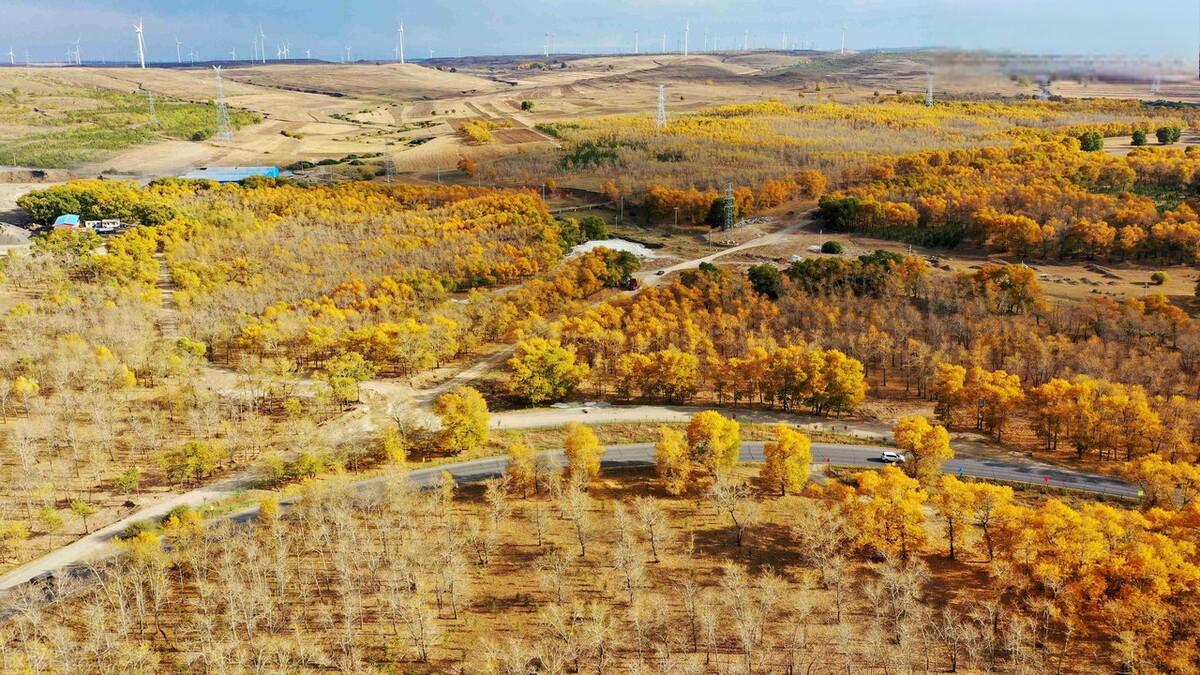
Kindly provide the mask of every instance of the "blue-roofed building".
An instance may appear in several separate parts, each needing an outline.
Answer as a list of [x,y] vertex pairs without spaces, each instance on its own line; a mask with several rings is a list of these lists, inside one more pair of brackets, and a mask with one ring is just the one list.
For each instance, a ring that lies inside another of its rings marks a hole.
[[54,227],[65,227],[70,228],[79,227],[81,220],[79,215],[75,214],[64,214],[57,217],[53,224]]
[[251,177],[258,176],[268,178],[278,178],[281,174],[279,167],[275,166],[251,166],[249,167],[202,167],[188,171],[179,177],[186,179],[194,179],[211,180],[221,183],[229,183],[238,182]]

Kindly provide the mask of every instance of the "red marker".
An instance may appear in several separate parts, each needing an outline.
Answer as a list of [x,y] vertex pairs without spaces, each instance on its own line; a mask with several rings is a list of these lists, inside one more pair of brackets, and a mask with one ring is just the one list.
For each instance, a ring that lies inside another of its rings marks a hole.
[[1044,482],[1047,483],[1050,481],[1050,477],[1048,475],[1044,475],[1043,478]]

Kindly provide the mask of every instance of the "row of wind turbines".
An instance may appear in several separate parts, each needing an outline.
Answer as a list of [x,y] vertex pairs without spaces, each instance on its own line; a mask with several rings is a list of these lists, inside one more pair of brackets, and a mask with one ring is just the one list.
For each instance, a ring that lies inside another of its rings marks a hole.
[[[667,46],[668,32],[661,33],[661,45],[658,52],[643,52],[641,46],[640,31],[634,30],[633,54],[651,53],[666,54],[670,53]],[[815,49],[815,42],[808,42],[793,40],[789,42],[786,30],[782,35],[780,46],[782,50],[797,49]],[[704,43],[702,53],[713,51],[721,51],[720,35],[712,34],[706,29],[704,33]],[[689,55],[690,22],[685,22],[681,40],[678,44],[678,53],[684,56]],[[543,56],[548,57],[553,53],[553,33],[546,32],[543,47]],[[750,41],[750,30],[745,30],[742,36],[742,50],[747,51],[751,50]],[[843,26],[840,53],[845,54],[846,47],[845,42],[846,30]],[[736,37],[729,39],[733,49],[737,49],[738,39]]]
[[[252,63],[266,63],[268,59],[265,33],[261,23],[252,38]],[[136,36],[138,65],[144,69],[146,65],[145,31],[143,19],[139,18],[138,23],[132,26]],[[406,64],[404,24],[401,20],[397,29],[394,50],[394,59],[401,64]],[[66,64],[82,65],[79,38],[66,51]],[[704,52],[721,50],[720,38],[706,29],[704,33]],[[685,56],[689,55],[690,20],[684,26],[678,52]],[[292,58],[290,41],[285,41],[276,45],[276,60],[288,60]],[[783,32],[780,48],[814,49],[814,44],[795,41],[789,43],[787,33]],[[542,54],[548,58],[554,51],[554,34],[546,31]],[[176,63],[182,65],[185,61],[182,49],[184,43],[175,35]],[[633,54],[643,54],[639,31],[634,30]],[[344,63],[352,63],[352,48],[346,45],[343,53],[339,53],[339,60]],[[750,30],[742,34],[742,50],[750,50]],[[667,47],[668,32],[662,32],[660,54],[669,53]],[[846,50],[846,29],[844,25],[841,29],[841,42],[840,53],[844,54]],[[186,55],[193,66],[197,60],[198,53],[190,49]],[[16,65],[16,55],[11,46],[8,53],[10,65]],[[231,61],[238,61],[236,46],[227,53]],[[305,49],[305,59],[312,59],[311,49]],[[730,38],[733,48],[737,49],[737,38]],[[429,48],[429,59],[434,58],[434,50]],[[29,55],[26,49],[25,60],[29,66]]]

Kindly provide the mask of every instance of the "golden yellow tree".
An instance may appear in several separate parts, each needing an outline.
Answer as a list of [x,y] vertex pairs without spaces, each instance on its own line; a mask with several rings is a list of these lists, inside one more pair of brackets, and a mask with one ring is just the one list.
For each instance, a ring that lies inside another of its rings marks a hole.
[[567,424],[565,430],[564,451],[567,461],[567,474],[573,480],[582,483],[586,483],[598,476],[601,464],[601,459],[605,451],[595,433],[588,427],[578,423],[572,422]]
[[726,418],[716,411],[704,411],[693,416],[687,428],[687,435],[689,452],[693,460],[703,465],[712,473],[735,466],[740,456],[740,425],[734,420]]
[[569,346],[564,346],[556,340],[532,337],[518,343],[515,354],[508,362],[510,373],[507,386],[511,392],[536,404],[558,401],[570,394],[587,375],[589,370],[586,364],[577,363],[575,349]]
[[765,463],[761,476],[763,481],[768,488],[779,491],[781,496],[791,493],[800,493],[808,479],[812,464],[811,439],[805,434],[782,423],[775,426],[773,430],[774,438],[763,446]]
[[976,513],[980,495],[974,484],[962,482],[953,476],[943,475],[940,480],[937,489],[930,499],[930,503],[945,523],[950,558],[954,560],[965,538],[967,527]]
[[537,474],[536,455],[534,449],[525,443],[515,442],[507,447],[508,462],[505,473],[505,477],[514,490],[518,490],[526,496],[537,487]]
[[943,461],[954,457],[954,453],[949,444],[949,435],[946,429],[939,425],[931,425],[926,418],[919,416],[901,417],[893,427],[896,446],[907,453],[910,459],[905,465],[906,472],[911,476],[917,478],[924,484],[929,485],[940,472]]
[[683,432],[668,426],[661,426],[655,448],[656,473],[663,480],[665,489],[672,495],[680,495],[686,491],[689,478],[692,472],[692,466],[687,443]]
[[461,386],[452,391],[442,395],[435,402],[434,410],[441,420],[440,444],[443,449],[456,454],[472,451],[483,446],[487,441],[489,434],[489,414],[486,401],[478,391],[471,387]]
[[856,531],[855,543],[858,547],[905,559],[921,550],[927,539],[924,506],[928,496],[919,483],[894,467],[888,466],[878,472],[866,471],[857,474],[857,489],[845,493],[840,501],[843,512]]

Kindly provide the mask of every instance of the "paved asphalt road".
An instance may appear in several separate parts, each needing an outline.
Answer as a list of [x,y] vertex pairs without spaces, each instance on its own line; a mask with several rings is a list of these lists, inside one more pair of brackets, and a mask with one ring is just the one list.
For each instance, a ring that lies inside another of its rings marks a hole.
[[[946,473],[992,480],[1025,483],[1130,498],[1138,497],[1138,487],[1115,478],[1064,469],[1051,469],[996,459],[964,459],[948,460],[942,467]],[[60,570],[110,555],[112,548],[88,549],[86,555],[68,546],[10,572],[0,579],[0,591],[18,586],[45,572]],[[500,456],[410,471],[409,478],[418,487],[430,487],[436,484],[442,471],[449,471],[459,483],[477,482],[502,475],[508,458]],[[815,468],[823,464],[875,468],[881,468],[880,453],[888,448],[838,444],[814,443],[812,447]],[[609,447],[602,462],[604,468],[640,467],[652,466],[654,462],[654,444],[644,443]],[[742,443],[741,462],[763,462],[763,442],[747,441]],[[378,486],[385,478],[377,477],[356,483],[355,488],[364,491]],[[251,519],[257,513],[257,507],[252,507],[229,516],[239,520]],[[105,529],[102,536],[110,540],[127,524],[123,521]],[[560,451],[543,455],[549,462],[561,465],[565,459]]]
[[[950,459],[942,465],[945,473],[990,480],[1032,484],[1130,498],[1138,497],[1138,487],[1117,478],[1057,468],[1050,469],[997,459],[964,459]],[[502,474],[507,463],[506,457],[494,457],[410,472],[410,479],[420,487],[433,486],[442,471],[450,471],[459,482],[481,481]],[[879,458],[882,451],[895,449],[891,448],[838,444],[812,443],[814,469],[825,462],[837,466],[879,468],[884,465]],[[654,444],[644,443],[609,446],[601,464],[606,468],[636,467],[651,466],[654,462]],[[763,461],[763,443],[759,441],[744,441],[741,448],[740,461],[750,463]],[[561,464],[564,460],[561,451],[546,455],[550,460]],[[372,479],[359,484],[366,488],[382,479]]]

